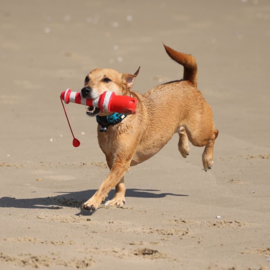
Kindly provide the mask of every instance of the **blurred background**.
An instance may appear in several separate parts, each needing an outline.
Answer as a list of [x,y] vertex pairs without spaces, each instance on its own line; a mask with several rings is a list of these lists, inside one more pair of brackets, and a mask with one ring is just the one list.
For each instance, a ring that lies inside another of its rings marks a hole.
[[[44,1],[14,0],[1,2],[0,11],[0,60],[1,85],[0,94],[0,118],[2,123],[1,134],[1,149],[0,158],[4,159],[15,151],[19,157],[27,155],[29,149],[43,144],[54,153],[56,140],[66,147],[69,134],[59,100],[59,94],[68,87],[77,92],[81,89],[86,74],[94,68],[112,68],[121,72],[134,73],[140,65],[141,69],[133,90],[143,93],[157,84],[182,77],[182,67],[171,61],[164,51],[162,42],[179,51],[192,54],[197,58],[199,71],[197,85],[213,108],[216,125],[221,136],[228,135],[264,147],[269,147],[269,117],[270,113],[269,98],[269,90],[270,20],[270,5],[268,0],[222,0],[182,1],[178,0],[138,1],[93,1],[50,0]],[[89,120],[84,114],[84,107],[69,105],[67,109],[75,132],[82,137],[81,132],[87,133],[88,137],[96,138],[96,124],[94,119]],[[38,154],[34,151],[31,156]]]

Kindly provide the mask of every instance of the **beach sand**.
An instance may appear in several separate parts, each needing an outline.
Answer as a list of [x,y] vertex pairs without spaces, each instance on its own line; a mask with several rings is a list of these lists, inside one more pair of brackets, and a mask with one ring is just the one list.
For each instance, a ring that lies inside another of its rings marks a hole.
[[[78,268],[101,269],[200,269],[220,270],[238,269],[265,270],[270,269],[270,92],[269,88],[270,22],[270,3],[266,0],[145,1],[84,1],[58,0],[22,1],[1,1],[0,12],[0,67],[1,79],[0,102],[0,184],[0,269],[31,269],[35,268],[70,269]],[[178,137],[174,137],[156,156],[126,173],[126,205],[122,208],[107,208],[103,205],[93,214],[81,209],[80,204],[91,197],[109,172],[105,162],[105,158],[98,145],[95,119],[86,116],[84,106],[71,104],[66,107],[75,135],[81,142],[80,148],[74,148],[59,98],[60,93],[68,88],[80,92],[86,74],[94,68],[112,68],[121,72],[134,73],[140,65],[140,73],[136,80],[133,90],[143,93],[152,87],[164,82],[182,78],[183,68],[171,60],[165,53],[162,42],[176,50],[194,55],[198,64],[198,87],[213,109],[215,124],[220,133],[215,146],[215,162],[212,170],[204,173],[201,160],[203,149],[191,146],[190,156],[184,160],[177,149]]]

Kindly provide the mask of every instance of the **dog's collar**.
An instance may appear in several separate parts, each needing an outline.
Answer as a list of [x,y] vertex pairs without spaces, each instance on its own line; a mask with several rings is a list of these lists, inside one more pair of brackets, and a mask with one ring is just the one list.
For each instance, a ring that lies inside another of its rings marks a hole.
[[108,116],[101,116],[97,115],[96,118],[97,123],[101,126],[100,131],[101,132],[106,132],[108,126],[113,126],[120,123],[120,122],[124,120],[127,116],[126,114],[116,113],[114,113]]

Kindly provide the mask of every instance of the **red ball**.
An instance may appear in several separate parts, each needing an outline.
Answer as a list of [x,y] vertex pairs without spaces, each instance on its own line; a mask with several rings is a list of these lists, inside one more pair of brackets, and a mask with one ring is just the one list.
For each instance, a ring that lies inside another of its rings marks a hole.
[[78,139],[74,138],[73,141],[73,146],[75,147],[79,147],[80,145],[80,141]]

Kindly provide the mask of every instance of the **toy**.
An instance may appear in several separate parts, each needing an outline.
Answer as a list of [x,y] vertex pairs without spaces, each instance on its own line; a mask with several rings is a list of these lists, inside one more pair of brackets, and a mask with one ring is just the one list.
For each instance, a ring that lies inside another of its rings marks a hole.
[[116,112],[126,114],[134,114],[136,111],[137,101],[135,98],[126,96],[118,96],[113,92],[105,92],[102,94],[96,99],[92,100],[93,99],[88,99],[82,98],[80,92],[72,92],[71,89],[67,89],[66,91],[62,92],[60,98],[65,101],[66,105],[70,102],[89,106],[93,106],[99,108],[102,113],[109,113]]
[[105,92],[96,99],[90,99],[82,98],[80,92],[72,92],[71,89],[66,89],[68,90],[62,92],[60,96],[60,101],[61,99],[62,104],[73,138],[73,146],[77,148],[80,144],[79,140],[75,138],[74,134],[71,127],[64,105],[63,100],[67,104],[71,102],[83,105],[91,106],[99,108],[102,113],[111,113],[116,112],[126,114],[132,114],[136,113],[137,100],[135,98],[126,96],[118,96],[113,92]]

